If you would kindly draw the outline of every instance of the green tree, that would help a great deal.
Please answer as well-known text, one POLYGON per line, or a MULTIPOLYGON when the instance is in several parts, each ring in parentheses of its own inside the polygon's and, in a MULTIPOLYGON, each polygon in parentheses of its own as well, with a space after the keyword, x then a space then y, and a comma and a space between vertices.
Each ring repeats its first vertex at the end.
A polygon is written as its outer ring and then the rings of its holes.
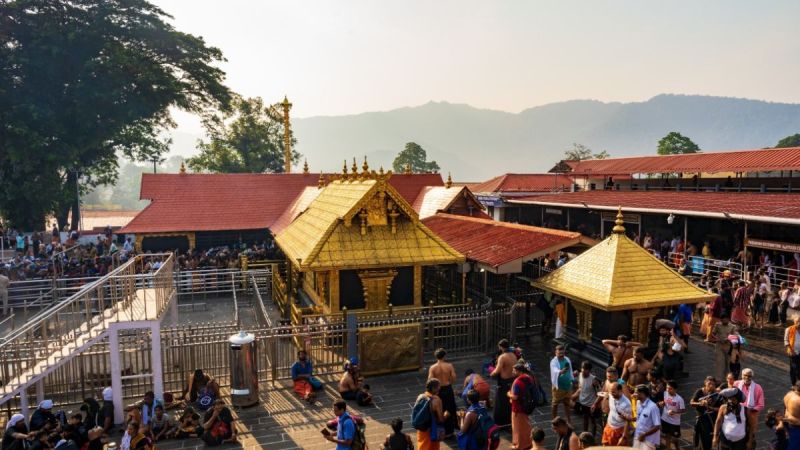
MULTIPOLYGON (((278 173, 284 171, 284 128, 281 116, 271 106, 265 106, 261 98, 236 98, 233 103, 233 111, 212 116, 205 120, 205 127, 210 138, 208 142, 198 141, 199 155, 188 160, 189 167, 195 171, 230 173, 250 172, 254 173, 273 172, 278 173)), ((292 162, 298 162, 300 154, 292 149, 292 162)), ((291 141, 292 147, 297 142, 292 135, 291 141)))
POLYGON ((25 229, 41 229, 46 214, 54 213, 60 226, 64 226, 71 208, 73 228, 79 223, 78 198, 98 185, 113 183, 117 176, 119 154, 131 161, 149 161, 167 151, 169 141, 162 138, 164 130, 175 125, 169 114, 170 106, 203 115, 218 108, 225 108, 230 99, 230 91, 223 85, 224 73, 213 65, 223 59, 219 49, 207 46, 201 38, 178 31, 165 21, 171 17, 145 0, 4 0, 0 5, 0 124, 0 213, 18 227, 25 229))
POLYGON ((800 133, 789 136, 782 139, 776 144, 775 148, 800 147, 800 133))
POLYGON ((573 143, 573 148, 569 150, 565 151, 565 155, 564 159, 571 161, 578 161, 590 159, 606 159, 610 156, 608 152, 604 150, 599 153, 593 154, 591 149, 581 144, 573 143))
POLYGON ((696 153, 700 151, 700 147, 689 138, 684 136, 677 132, 671 132, 658 142, 657 153, 661 155, 683 154, 696 153))
POLYGON ((398 153, 392 164, 393 170, 397 173, 403 173, 408 165, 413 173, 419 173, 438 172, 440 168, 436 161, 427 161, 427 152, 420 146, 413 142, 407 142, 404 149, 398 153))

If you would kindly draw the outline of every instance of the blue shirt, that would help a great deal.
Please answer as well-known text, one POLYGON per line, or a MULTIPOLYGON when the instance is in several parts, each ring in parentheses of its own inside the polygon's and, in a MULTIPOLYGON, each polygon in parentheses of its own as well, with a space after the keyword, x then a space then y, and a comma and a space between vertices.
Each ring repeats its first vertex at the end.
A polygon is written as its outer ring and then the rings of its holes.
MULTIPOLYGON (((339 417, 336 438, 339 440, 353 440, 355 435, 355 425, 354 421, 346 411, 339 417)), ((336 450, 350 450, 351 446, 349 445, 337 444, 336 450)))
MULTIPOLYGON (((636 426, 634 438, 637 442, 639 436, 649 431, 656 426, 661 426, 661 414, 657 405, 648 398, 644 402, 640 402, 637 406, 637 411, 636 426)), ((649 435, 645 439, 645 441, 655 446, 660 445, 660 430, 649 435)))
POLYGON ((692 309, 689 305, 685 304, 681 304, 678 310, 678 314, 681 319, 682 323, 692 323, 692 313, 693 315, 692 309))
POLYGON ((312 375, 312 363, 307 360, 304 364, 297 360, 291 367, 291 376, 292 380, 298 379, 298 375, 308 375, 308 376, 312 375))

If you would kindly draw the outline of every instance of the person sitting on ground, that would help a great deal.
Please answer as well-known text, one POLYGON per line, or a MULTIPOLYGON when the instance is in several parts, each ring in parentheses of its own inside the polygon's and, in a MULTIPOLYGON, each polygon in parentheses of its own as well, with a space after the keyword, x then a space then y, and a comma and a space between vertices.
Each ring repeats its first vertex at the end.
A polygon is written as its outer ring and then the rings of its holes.
POLYGON ((146 391, 142 400, 126 408, 127 417, 125 423, 136 422, 142 430, 140 430, 144 433, 149 431, 150 422, 155 412, 156 405, 164 405, 155 400, 155 394, 151 391, 146 391))
POLYGON ((83 419, 81 414, 72 414, 67 420, 67 424, 63 427, 63 431, 69 432, 73 441, 74 441, 78 448, 82 447, 84 443, 88 441, 88 429, 83 426, 83 419))
POLYGON ((464 401, 466 406, 470 406, 467 397, 468 390, 475 390, 480 395, 480 401, 485 402, 486 408, 491 408, 490 387, 489 383, 472 369, 467 369, 465 372, 465 378, 463 384, 463 388, 461 396, 464 401))
POLYGON ((147 437, 139 423, 134 420, 127 425, 127 428, 120 443, 120 450, 152 450, 153 446, 149 437, 147 437))
POLYGON ((217 399, 214 403, 213 407, 207 411, 203 419, 203 428, 204 432, 202 436, 203 441, 208 445, 218 445, 237 441, 237 432, 233 423, 234 419, 232 414, 222 399, 217 399))
POLYGON ((293 390, 303 399, 312 403, 315 396, 314 391, 322 389, 323 383, 318 379, 312 375, 313 371, 312 363, 308 360, 308 356, 306 350, 299 350, 297 353, 297 361, 291 367, 291 377, 293 381, 293 390))
POLYGON ((215 400, 220 398, 220 389, 218 383, 209 375, 204 373, 203 370, 199 368, 189 375, 186 390, 185 388, 178 399, 187 400, 199 410, 204 411, 210 408, 214 404, 215 400))
POLYGON ((40 402, 36 410, 32 414, 29 421, 30 425, 29 430, 33 432, 43 429, 49 431, 57 429, 59 424, 55 416, 52 412, 53 405, 53 401, 48 399, 40 402))
POLYGON ((372 397, 369 391, 369 385, 363 383, 363 379, 359 375, 358 359, 354 357, 349 360, 345 366, 345 370, 339 383, 338 389, 343 400, 355 400, 359 406, 372 405, 372 397))
POLYGON ((183 412, 179 420, 179 422, 171 437, 179 439, 183 439, 191 437, 198 437, 202 436, 204 430, 200 423, 200 415, 191 407, 187 407, 183 412))
POLYGON ((391 421, 391 427, 394 433, 387 435, 387 436, 383 444, 383 450, 414 450, 414 445, 410 436, 402 432, 403 424, 403 419, 396 418, 391 421))
POLYGON ((98 426, 98 421, 100 418, 100 405, 98 401, 93 398, 86 398, 80 408, 80 410, 83 415, 83 426, 87 432, 92 429, 98 426))
POLYGON ((28 439, 28 435, 29 431, 25 423, 24 415, 20 414, 14 414, 6 425, 2 441, 2 450, 23 450, 26 446, 25 440, 28 439))
POLYGON ((151 430, 153 441, 157 442, 166 438, 172 434, 175 428, 175 426, 169 416, 169 415, 164 412, 164 407, 161 405, 156 405, 154 415, 151 421, 151 430))

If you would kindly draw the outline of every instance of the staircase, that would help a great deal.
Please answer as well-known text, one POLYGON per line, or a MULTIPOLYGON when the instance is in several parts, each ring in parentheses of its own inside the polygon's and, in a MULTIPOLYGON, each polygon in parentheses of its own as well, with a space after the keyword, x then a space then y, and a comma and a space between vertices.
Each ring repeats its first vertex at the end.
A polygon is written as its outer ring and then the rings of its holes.
POLYGON ((104 277, 87 285, 68 298, 42 311, 23 326, 0 340, 0 378, 2 382, 0 389, 0 406, 20 394, 24 397, 28 388, 33 386, 60 366, 68 362, 95 343, 105 338, 113 323, 158 320, 175 294, 173 282, 173 254, 151 255, 139 255, 128 261, 104 277), (154 272, 142 276, 144 265, 155 260, 160 262, 160 267, 154 272))

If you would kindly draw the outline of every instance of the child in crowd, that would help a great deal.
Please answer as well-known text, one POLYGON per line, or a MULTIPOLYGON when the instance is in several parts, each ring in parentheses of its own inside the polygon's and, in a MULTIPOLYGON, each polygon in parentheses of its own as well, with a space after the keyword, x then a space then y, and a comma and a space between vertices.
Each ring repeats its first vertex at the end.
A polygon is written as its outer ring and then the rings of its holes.
POLYGON ((402 432, 403 424, 402 419, 397 418, 392 420, 391 427, 394 433, 387 435, 383 445, 384 450, 414 450, 414 445, 409 435, 402 432))
POLYGON ((673 381, 668 381, 666 385, 666 391, 664 394, 663 401, 658 404, 662 408, 661 427, 661 433, 667 450, 672 442, 676 450, 680 450, 681 424, 681 416, 686 410, 684 400, 677 392, 677 384, 673 381))

